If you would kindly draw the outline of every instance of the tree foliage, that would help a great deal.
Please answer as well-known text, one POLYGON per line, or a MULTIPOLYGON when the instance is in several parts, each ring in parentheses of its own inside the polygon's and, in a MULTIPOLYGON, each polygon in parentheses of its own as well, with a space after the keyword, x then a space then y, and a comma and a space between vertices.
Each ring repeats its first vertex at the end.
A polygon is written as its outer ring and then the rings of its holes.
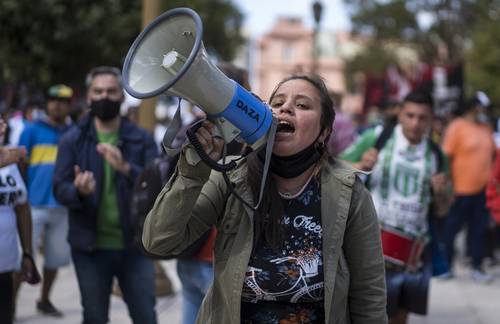
POLYGON ((345 0, 352 15, 354 32, 367 34, 377 40, 390 38, 417 44, 422 47, 423 53, 429 57, 435 54, 436 46, 440 43, 445 43, 454 61, 463 59, 465 41, 471 36, 471 32, 476 24, 486 18, 491 7, 498 4, 499 0, 390 0, 386 1, 374 0, 345 0), (418 17, 422 18, 420 22, 425 21, 420 24, 418 17))
POLYGON ((357 10, 353 15, 352 20, 355 32, 371 36, 377 39, 414 39, 417 33, 418 27, 417 21, 414 14, 406 7, 406 1, 402 1, 398 0, 382 4, 375 1, 363 1, 366 6, 361 10, 357 10))
MULTIPOLYGON (((105 65, 121 66, 130 46, 141 30, 141 19, 142 1, 134 0, 0 0, 0 84, 11 83, 27 83, 43 88, 50 84, 61 82, 82 87, 85 74, 92 66, 105 65)), ((165 10, 173 7, 188 6, 196 10, 202 18, 204 25, 204 42, 208 49, 223 59, 231 59, 242 39, 239 33, 243 15, 230 1, 220 0, 177 1, 170 0, 162 2, 165 10)))
MULTIPOLYGON (((480 21, 472 33, 471 38, 471 43, 469 49, 465 52, 466 62, 466 72, 468 89, 469 93, 478 90, 483 90, 488 94, 496 105, 500 105, 500 32, 500 6, 490 10, 489 14, 492 19, 480 21)), ((500 116, 500 108, 496 113, 500 116)))
POLYGON ((359 64, 360 56, 365 61, 371 61, 378 65, 382 64, 387 61, 388 54, 382 57, 383 50, 376 51, 372 49, 388 42, 407 44, 419 50, 420 55, 424 62, 431 64, 436 57, 438 45, 445 44, 449 51, 450 57, 450 63, 459 62, 465 62, 466 70, 466 88, 471 92, 481 88, 492 96, 495 103, 500 104, 500 81, 498 77, 500 70, 500 0, 345 0, 352 18, 353 30, 356 34, 367 36, 371 41, 364 51, 347 65, 352 69, 363 70, 363 65, 359 64))
POLYGON ((17 82, 28 82, 42 86, 46 86, 51 83, 61 82, 73 84, 81 84, 85 74, 93 65, 112 65, 119 66, 131 43, 140 30, 140 2, 132 0, 101 0, 97 1, 81 0, 42 0, 35 2, 24 0, 1 0, 0 5, 0 23, 2 27, 0 33, 0 58, 1 76, 4 81, 17 82))

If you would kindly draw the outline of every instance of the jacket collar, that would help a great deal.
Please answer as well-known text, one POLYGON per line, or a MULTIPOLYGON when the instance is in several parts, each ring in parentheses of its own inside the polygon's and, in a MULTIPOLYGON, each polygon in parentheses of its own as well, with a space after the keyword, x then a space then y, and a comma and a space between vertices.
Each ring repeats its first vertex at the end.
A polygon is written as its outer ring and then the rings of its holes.
MULTIPOLYGON (((329 181, 331 177, 334 177, 340 181, 347 186, 352 187, 354 183, 355 179, 355 174, 360 172, 359 170, 354 168, 349 164, 343 161, 331 158, 321 169, 322 177, 322 182, 329 181)), ((242 185, 247 184, 245 180, 249 170, 245 167, 239 167, 232 171, 229 177, 233 183, 242 185)), ((238 164, 243 164, 246 159, 244 159, 240 161, 239 160, 238 164)), ((272 176, 269 173, 268 176, 272 176)))
POLYGON ((334 159, 330 159, 329 163, 327 163, 325 167, 322 168, 322 181, 326 182, 330 181, 333 176, 335 178, 343 184, 352 187, 354 183, 355 179, 355 174, 360 171, 356 169, 349 164, 341 160, 334 159))
MULTIPOLYGON (((355 180, 355 174, 360 171, 356 169, 349 164, 343 161, 330 158, 329 163, 325 163, 321 170, 321 183, 327 183, 335 180, 351 188, 354 184, 355 180)), ((254 205, 253 197, 247 181, 248 167, 238 167, 229 174, 230 181, 235 184, 235 188, 237 188, 238 192, 250 205, 254 205)), ((247 206, 244 207, 251 216, 254 212, 247 206)), ((244 159, 237 164, 243 164, 246 159, 244 159)), ((327 193, 331 195, 336 193, 327 193)), ((272 176, 269 173, 268 176, 272 176)))
MULTIPOLYGON (((136 141, 141 141, 142 139, 140 134, 131 122, 129 122, 127 118, 120 117, 120 124, 118 134, 120 142, 125 141, 125 142, 136 141)), ((77 124, 83 134, 85 134, 93 140, 98 142, 97 131, 94 122, 94 117, 88 114, 82 118, 82 120, 77 124)))

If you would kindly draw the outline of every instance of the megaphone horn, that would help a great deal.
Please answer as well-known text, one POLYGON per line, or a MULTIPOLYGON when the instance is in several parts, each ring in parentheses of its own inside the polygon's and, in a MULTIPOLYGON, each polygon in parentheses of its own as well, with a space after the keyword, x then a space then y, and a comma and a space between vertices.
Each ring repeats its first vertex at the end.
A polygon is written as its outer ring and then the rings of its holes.
POLYGON ((166 92, 183 98, 198 106, 207 113, 208 118, 218 124, 224 138, 227 144, 238 136, 247 143, 256 148, 262 146, 266 141, 266 136, 274 121, 270 108, 237 83, 227 77, 211 62, 203 45, 202 38, 203 29, 201 20, 196 12, 188 8, 178 8, 166 12, 159 16, 144 29, 133 43, 125 59, 123 70, 124 88, 133 96, 139 98, 148 98, 166 92))

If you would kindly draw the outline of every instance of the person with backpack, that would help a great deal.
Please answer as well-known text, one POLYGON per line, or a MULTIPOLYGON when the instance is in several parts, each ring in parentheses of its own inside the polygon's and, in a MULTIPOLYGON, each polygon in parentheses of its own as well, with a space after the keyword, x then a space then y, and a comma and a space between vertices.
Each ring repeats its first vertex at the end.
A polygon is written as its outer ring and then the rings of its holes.
POLYGON ((398 123, 393 127, 381 127, 366 131, 354 144, 341 154, 340 158, 351 162, 358 169, 369 173, 366 184, 371 192, 381 227, 382 244, 386 263, 387 301, 387 310, 389 317, 389 323, 406 323, 409 312, 427 314, 428 289, 432 272, 432 265, 429 246, 429 214, 434 217, 445 215, 450 203, 449 183, 441 150, 428 137, 433 115, 432 99, 428 94, 416 91, 408 94, 405 98, 398 116, 398 123))

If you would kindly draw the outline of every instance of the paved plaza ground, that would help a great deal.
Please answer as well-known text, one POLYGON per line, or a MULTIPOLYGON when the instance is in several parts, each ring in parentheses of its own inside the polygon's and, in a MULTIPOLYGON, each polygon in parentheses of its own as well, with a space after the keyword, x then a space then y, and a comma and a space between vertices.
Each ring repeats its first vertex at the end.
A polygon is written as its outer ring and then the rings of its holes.
MULTIPOLYGON (((490 284, 478 284, 470 279, 468 271, 460 262, 456 268, 456 278, 449 280, 443 280, 433 279, 431 285, 431 291, 429 315, 425 317, 415 316, 410 317, 410 324, 495 324, 500 323, 500 266, 488 267, 489 272, 495 276, 495 281, 490 284)), ((72 266, 68 266, 60 272, 53 294, 53 303, 63 311, 65 316, 60 319, 56 319, 39 315, 36 311, 35 304, 39 294, 39 286, 35 287, 24 285, 20 293, 18 303, 17 324, 74 324, 81 323, 81 307, 79 301, 79 295, 74 271, 72 266)), ((181 305, 179 289, 180 285, 175 269, 175 261, 167 261, 161 263, 171 279, 177 293, 171 296, 158 298, 157 307, 159 324, 173 324, 180 323, 180 315, 181 305)), ((127 313, 127 309, 120 297, 112 296, 110 316, 110 323, 126 324, 131 323, 127 313)))

